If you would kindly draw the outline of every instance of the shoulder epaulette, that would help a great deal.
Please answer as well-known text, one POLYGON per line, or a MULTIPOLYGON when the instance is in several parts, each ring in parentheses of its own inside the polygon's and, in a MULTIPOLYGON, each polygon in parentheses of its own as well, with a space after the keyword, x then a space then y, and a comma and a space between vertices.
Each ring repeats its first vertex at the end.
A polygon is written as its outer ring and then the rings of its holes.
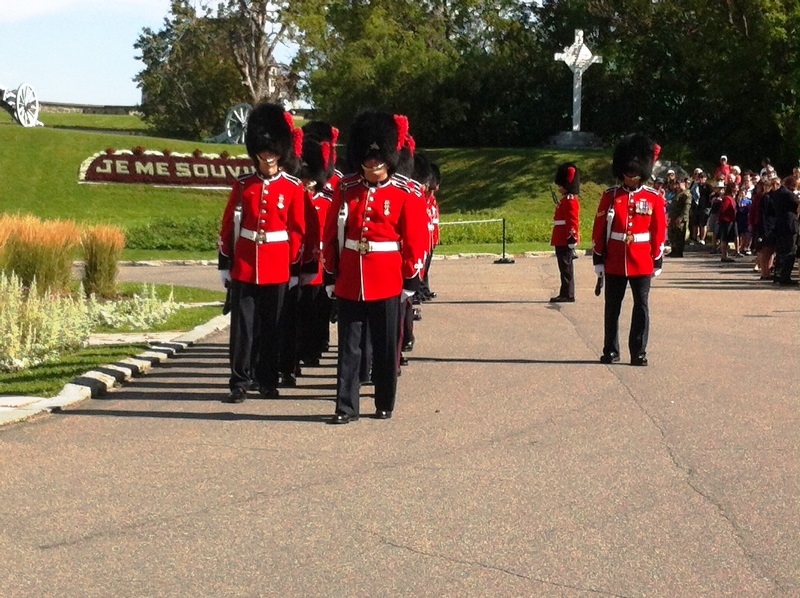
POLYGON ((328 187, 324 187, 323 189, 319 191, 315 194, 315 198, 320 198, 324 199, 328 201, 332 201, 333 197, 333 190, 328 187))
POLYGON ((237 177, 237 180, 243 182, 247 179, 251 177, 256 176, 256 172, 247 172, 242 174, 237 177))
POLYGON ((401 175, 393 175, 390 181, 390 184, 409 193, 415 192, 415 190, 412 186, 410 180, 405 177, 401 177, 401 175))
POLYGON ((357 185, 363 182, 362 176, 354 174, 344 178, 338 184, 343 188, 349 188, 357 185))
POLYGON ((615 192, 618 188, 618 186, 613 186, 608 188, 602 193, 605 194, 611 192, 615 192))
POLYGON ((303 182, 298 178, 285 172, 286 171, 281 171, 281 176, 282 176, 291 182, 292 182, 299 185, 303 182))

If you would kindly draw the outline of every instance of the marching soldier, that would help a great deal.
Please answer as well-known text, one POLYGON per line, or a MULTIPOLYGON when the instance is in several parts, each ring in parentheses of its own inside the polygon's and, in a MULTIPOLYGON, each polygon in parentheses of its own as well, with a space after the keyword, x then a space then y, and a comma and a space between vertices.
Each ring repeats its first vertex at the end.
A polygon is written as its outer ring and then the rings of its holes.
POLYGON ((593 261, 597 275, 605 278, 604 344, 600 362, 607 364, 618 362, 620 358, 618 323, 622 303, 628 283, 631 288, 634 303, 628 344, 632 365, 646 366, 648 362, 646 353, 649 329, 649 311, 648 300, 652 277, 661 274, 666 226, 664 198, 653 189, 642 185, 650 176, 660 148, 643 135, 631 135, 621 140, 614 152, 612 169, 620 184, 605 191, 601 198, 593 228, 593 261))
POLYGON ((292 174, 298 170, 297 156, 303 133, 293 127, 292 117, 276 104, 261 104, 254 109, 249 119, 245 139, 246 148, 256 167, 256 172, 240 178, 234 185, 224 212, 219 240, 219 268, 221 280, 231 291, 230 362, 231 366, 230 393, 222 402, 239 404, 245 400, 248 387, 255 383, 264 397, 278 397, 279 320, 290 277, 297 274, 304 231, 304 200, 302 182, 292 174))
POLYGON ((554 181, 558 188, 561 198, 556 207, 554 215, 554 225, 550 245, 554 247, 559 269, 561 282, 559 294, 550 299, 550 303, 575 302, 575 290, 573 261, 575 248, 579 242, 579 218, 580 208, 578 195, 580 187, 579 173, 576 165, 572 163, 565 163, 558 167, 554 181))
POLYGON ((311 121, 304 126, 302 178, 306 187, 307 200, 306 209, 306 236, 304 248, 304 263, 298 308, 299 342, 298 356, 305 365, 318 365, 321 355, 328 347, 329 337, 331 300, 324 291, 321 261, 322 232, 333 198, 333 187, 329 184, 336 176, 334 168, 335 155, 334 144, 339 130, 321 121, 311 121))
POLYGON ((335 191, 323 234, 323 265, 328 284, 325 289, 335 294, 339 303, 338 328, 337 396, 335 413, 329 423, 346 424, 359 418, 359 382, 362 330, 368 327, 373 353, 372 379, 375 386, 376 418, 390 419, 395 405, 397 378, 399 311, 403 299, 412 295, 418 289, 427 245, 425 206, 407 185, 394 175, 405 134, 400 129, 403 121, 385 112, 366 111, 357 117, 351 128, 347 151, 349 165, 356 172, 345 177, 335 191))
POLYGON ((422 298, 427 301, 436 298, 437 293, 430 288, 429 275, 434 251, 440 242, 440 213, 436 195, 438 192, 441 180, 441 175, 439 167, 436 163, 430 163, 431 173, 431 181, 426 198, 426 202, 429 219, 429 232, 430 246, 426 263, 422 285, 422 298))

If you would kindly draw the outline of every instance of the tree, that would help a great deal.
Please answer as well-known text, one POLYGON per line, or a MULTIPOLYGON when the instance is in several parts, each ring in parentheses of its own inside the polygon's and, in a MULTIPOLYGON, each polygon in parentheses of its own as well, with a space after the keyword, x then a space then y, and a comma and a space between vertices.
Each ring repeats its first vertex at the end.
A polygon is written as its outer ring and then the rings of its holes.
POLYGON ((169 16, 165 18, 163 29, 157 32, 145 27, 133 47, 142 53, 138 57, 146 66, 135 78, 143 92, 142 111, 146 119, 160 135, 194 139, 205 137, 220 130, 227 110, 234 104, 246 99, 246 90, 242 84, 228 46, 226 20, 210 18, 209 13, 199 16, 188 0, 172 0, 169 16))

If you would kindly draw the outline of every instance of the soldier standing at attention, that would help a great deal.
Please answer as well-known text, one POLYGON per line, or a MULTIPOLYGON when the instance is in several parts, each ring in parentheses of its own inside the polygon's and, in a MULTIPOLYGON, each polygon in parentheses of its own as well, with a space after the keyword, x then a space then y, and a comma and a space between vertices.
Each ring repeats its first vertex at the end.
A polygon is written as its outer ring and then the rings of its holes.
POLYGON ((669 223, 668 236, 672 250, 668 256, 674 258, 679 258, 683 257, 686 240, 687 227, 690 215, 692 197, 684 180, 677 181, 679 191, 676 197, 670 204, 668 208, 669 214, 669 223))
POLYGON ((560 274, 561 284, 559 294, 550 299, 550 303, 575 302, 574 269, 573 267, 574 250, 579 242, 579 216, 580 208, 578 195, 580 186, 579 173, 576 165, 572 163, 565 163, 558 167, 554 181, 558 188, 561 198, 556 207, 554 217, 554 225, 550 244, 554 246, 560 274))
POLYGON ((660 148, 645 136, 636 134, 623 138, 614 150, 612 169, 620 184, 605 191, 600 201, 593 228, 593 261, 596 273, 605 277, 604 343, 600 361, 606 365, 620 361, 619 332, 619 318, 626 287, 630 285, 633 297, 633 306, 629 342, 632 366, 646 366, 648 362, 646 353, 649 330, 649 311, 648 300, 652 277, 661 274, 666 226, 664 198, 652 188, 642 185, 649 178, 660 148))
POLYGON ((362 331, 367 328, 371 340, 373 355, 372 375, 377 419, 389 419, 392 415, 396 398, 399 328, 399 311, 402 301, 412 296, 419 287, 427 245, 427 218, 424 202, 400 179, 394 176, 404 138, 399 134, 397 122, 404 119, 384 112, 368 111, 359 115, 352 125, 347 146, 348 166, 354 174, 346 176, 336 188, 323 235, 323 265, 327 279, 326 291, 336 296, 338 304, 338 350, 336 411, 329 423, 346 424, 360 417, 359 403, 362 331))
POLYGON ((280 105, 262 104, 254 109, 249 119, 245 136, 246 148, 256 167, 256 172, 239 178, 234 185, 224 212, 219 241, 219 270, 222 283, 231 288, 230 362, 231 366, 230 393, 222 402, 239 404, 245 400, 248 387, 257 385, 262 395, 268 397, 278 397, 279 321, 285 295, 291 278, 297 281, 304 231, 304 190, 301 181, 293 175, 299 168, 298 156, 302 147, 302 132, 293 127, 292 118, 280 105))

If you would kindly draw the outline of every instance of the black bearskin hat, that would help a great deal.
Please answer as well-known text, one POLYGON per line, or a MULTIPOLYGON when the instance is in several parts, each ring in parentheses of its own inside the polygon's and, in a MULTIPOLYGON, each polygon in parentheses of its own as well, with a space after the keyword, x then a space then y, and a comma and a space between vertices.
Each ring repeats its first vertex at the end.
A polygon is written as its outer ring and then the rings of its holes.
POLYGON ((439 167, 436 163, 432 162, 430 164, 433 182, 431 188, 433 190, 438 190, 441 183, 441 172, 439 167))
POLYGON ((334 168, 332 144, 327 141, 321 141, 308 135, 304 134, 302 154, 302 165, 300 175, 301 179, 315 181, 317 191, 322 189, 332 175, 334 168))
POLYGON ((290 114, 286 112, 282 106, 275 104, 259 104, 254 108, 249 117, 245 134, 245 143, 248 154, 253 160, 258 171, 258 154, 267 151, 275 153, 279 156, 279 166, 293 175, 297 169, 296 140, 290 114))
POLYGON ((407 132, 407 119, 405 120, 406 126, 406 131, 401 131, 402 119, 386 112, 372 111, 365 111, 358 115, 351 126, 347 147, 347 166, 350 172, 360 172, 362 164, 369 158, 376 158, 386 163, 389 173, 396 172, 399 159, 399 150, 403 143, 407 132))
POLYGON ((423 154, 416 154, 414 157, 414 172, 412 178, 422 185, 426 185, 429 189, 433 188, 434 179, 430 161, 423 154))
POLYGON ((555 184, 567 190, 567 194, 578 195, 580 190, 580 178, 577 166, 573 163, 564 163, 559 166, 556 172, 554 180, 555 184))
POLYGON ((651 177, 653 167, 660 149, 652 140, 641 134, 632 134, 623 138, 617 145, 614 151, 612 165, 612 172, 617 179, 622 180, 625 174, 631 174, 640 175, 642 185, 651 177))
POLYGON ((303 126, 303 141, 301 178, 316 181, 317 189, 321 189, 327 181, 333 174, 336 161, 336 154, 335 147, 339 133, 338 129, 322 121, 310 121, 303 126))

